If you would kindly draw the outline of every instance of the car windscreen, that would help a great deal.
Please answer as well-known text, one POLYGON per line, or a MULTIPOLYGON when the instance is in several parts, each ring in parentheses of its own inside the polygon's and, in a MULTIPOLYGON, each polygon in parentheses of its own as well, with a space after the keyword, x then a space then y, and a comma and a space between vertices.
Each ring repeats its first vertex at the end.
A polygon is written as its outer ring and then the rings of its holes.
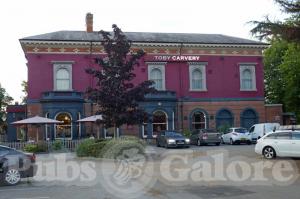
POLYGON ((181 134, 177 132, 165 132, 166 136, 171 137, 182 137, 182 134, 181 134))
POLYGON ((234 132, 242 133, 246 133, 247 131, 247 129, 243 128, 238 128, 234 130, 236 131, 234 132))

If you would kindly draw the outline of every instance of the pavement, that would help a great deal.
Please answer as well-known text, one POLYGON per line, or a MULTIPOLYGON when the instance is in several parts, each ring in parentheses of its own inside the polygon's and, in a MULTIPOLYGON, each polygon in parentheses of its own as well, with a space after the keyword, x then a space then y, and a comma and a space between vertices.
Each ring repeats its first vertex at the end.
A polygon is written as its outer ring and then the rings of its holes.
POLYGON ((43 154, 37 156, 37 162, 39 166, 38 175, 32 179, 26 179, 16 186, 0 186, 0 199, 63 199, 67 198, 82 199, 142 198, 151 199, 155 198, 166 199, 180 199, 184 198, 191 199, 207 198, 220 199, 252 199, 256 198, 273 199, 281 198, 299 199, 300 193, 300 169, 300 159, 280 158, 273 160, 266 160, 254 152, 254 145, 223 145, 219 146, 194 146, 182 149, 166 149, 148 145, 145 157, 131 156, 135 150, 129 150, 124 153, 125 161, 121 158, 117 161, 101 159, 77 158, 74 153, 43 154))

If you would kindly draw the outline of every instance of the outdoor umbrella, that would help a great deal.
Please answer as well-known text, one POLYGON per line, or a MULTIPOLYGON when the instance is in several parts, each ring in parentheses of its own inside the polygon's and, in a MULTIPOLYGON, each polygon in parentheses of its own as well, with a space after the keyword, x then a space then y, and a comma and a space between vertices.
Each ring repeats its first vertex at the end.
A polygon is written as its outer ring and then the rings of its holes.
POLYGON ((92 122, 97 124, 98 128, 97 138, 99 138, 100 124, 100 122, 99 121, 103 119, 102 115, 92 115, 94 116, 90 116, 76 121, 79 122, 92 122))
MULTIPOLYGON (((11 123, 11 124, 18 125, 29 125, 27 124, 36 125, 49 124, 53 124, 64 123, 61 121, 55 120, 43 117, 38 116, 34 116, 36 117, 33 117, 22 120, 11 123)), ((36 134, 36 138, 37 142, 39 140, 39 136, 38 127, 37 128, 36 134)))

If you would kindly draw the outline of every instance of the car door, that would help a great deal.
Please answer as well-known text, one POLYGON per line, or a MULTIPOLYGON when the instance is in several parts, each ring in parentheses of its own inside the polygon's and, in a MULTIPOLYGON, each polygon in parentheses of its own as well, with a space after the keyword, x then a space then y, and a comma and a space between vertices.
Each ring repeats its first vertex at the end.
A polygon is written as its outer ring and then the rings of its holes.
POLYGON ((255 130, 255 126, 253 126, 249 129, 249 133, 252 139, 252 140, 256 140, 257 139, 257 135, 255 130))
POLYGON ((0 172, 2 172, 3 166, 4 160, 5 162, 5 157, 9 152, 6 148, 2 147, 0 147, 0 172))
POLYGON ((292 135, 292 152, 294 157, 300 157, 300 132, 293 132, 292 135))
POLYGON ((282 156, 291 156, 293 155, 293 151, 291 145, 292 147, 292 136, 290 132, 279 132, 276 137, 276 140, 274 140, 274 147, 277 154, 277 155, 282 156))

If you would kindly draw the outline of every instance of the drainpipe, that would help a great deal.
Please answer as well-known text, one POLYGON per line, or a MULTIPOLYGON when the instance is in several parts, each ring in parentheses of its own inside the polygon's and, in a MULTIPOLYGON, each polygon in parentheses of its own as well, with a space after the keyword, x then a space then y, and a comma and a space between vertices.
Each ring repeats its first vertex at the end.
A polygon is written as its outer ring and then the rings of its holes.
MULTIPOLYGON (((182 88, 183 90, 182 79, 182 74, 181 65, 179 65, 179 75, 180 91, 180 113, 181 117, 180 115, 181 121, 181 129, 183 132, 183 119, 184 121, 183 114, 183 95, 182 88)), ((181 43, 180 46, 179 55, 183 54, 182 53, 183 43, 181 43)))

